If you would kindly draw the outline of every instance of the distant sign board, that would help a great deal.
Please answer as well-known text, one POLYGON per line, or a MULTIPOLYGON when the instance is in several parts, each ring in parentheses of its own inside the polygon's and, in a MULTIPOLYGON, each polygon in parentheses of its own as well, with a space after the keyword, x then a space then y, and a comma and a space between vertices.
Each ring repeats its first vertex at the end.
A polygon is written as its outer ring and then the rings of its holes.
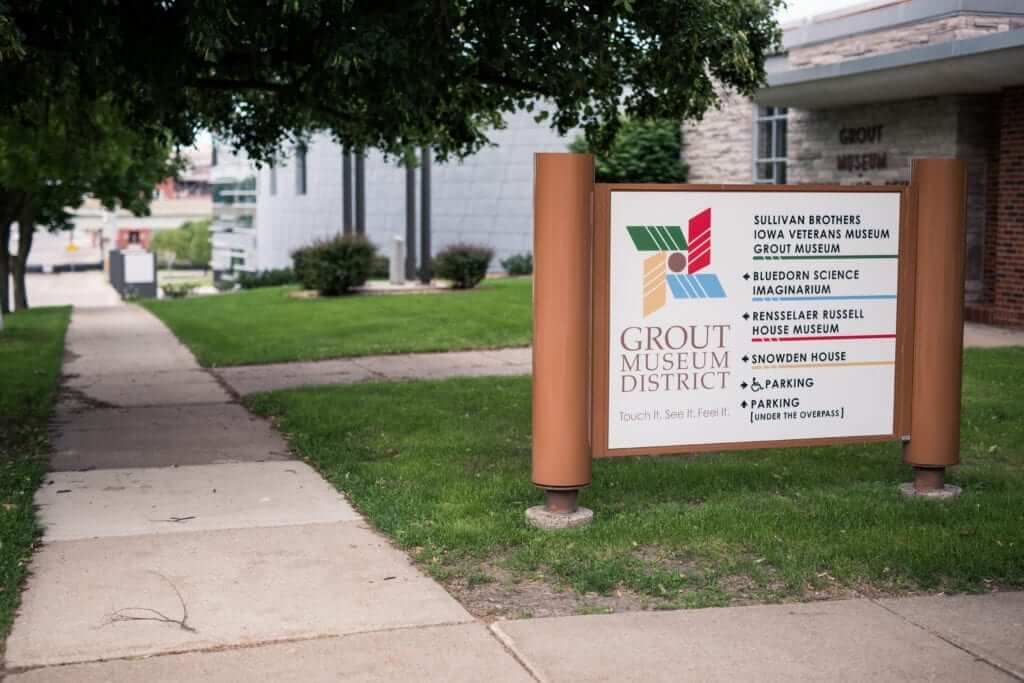
POLYGON ((124 262, 124 284, 151 284, 156 282, 155 258, 153 254, 145 251, 129 249, 122 251, 124 262))
POLYGON ((903 301, 913 281, 905 258, 907 197, 905 188, 836 188, 597 185, 595 202, 593 444, 595 456, 899 438, 909 377, 901 362, 910 345, 910 326, 903 319, 903 301))

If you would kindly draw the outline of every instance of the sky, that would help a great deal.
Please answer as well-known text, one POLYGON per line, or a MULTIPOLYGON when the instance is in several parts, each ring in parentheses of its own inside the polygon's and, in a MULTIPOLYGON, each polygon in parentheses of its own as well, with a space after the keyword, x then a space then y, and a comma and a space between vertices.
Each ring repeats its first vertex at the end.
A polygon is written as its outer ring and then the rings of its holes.
POLYGON ((784 24, 792 21, 802 19, 814 15, 830 12, 854 5, 862 4, 867 0, 788 0, 787 7, 780 12, 779 17, 780 23, 784 24))

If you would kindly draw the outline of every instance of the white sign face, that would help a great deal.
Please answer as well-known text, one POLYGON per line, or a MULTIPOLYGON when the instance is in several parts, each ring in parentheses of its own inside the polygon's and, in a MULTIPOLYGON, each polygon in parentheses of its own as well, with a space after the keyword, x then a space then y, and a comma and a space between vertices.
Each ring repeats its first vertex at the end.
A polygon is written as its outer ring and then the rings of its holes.
POLYGON ((137 252, 123 251, 124 267, 124 275, 125 283, 130 284, 146 284, 155 282, 154 259, 152 254, 141 251, 137 252))
POLYGON ((893 434, 894 416, 900 194, 892 192, 652 192, 611 191, 608 448, 613 449, 893 434))

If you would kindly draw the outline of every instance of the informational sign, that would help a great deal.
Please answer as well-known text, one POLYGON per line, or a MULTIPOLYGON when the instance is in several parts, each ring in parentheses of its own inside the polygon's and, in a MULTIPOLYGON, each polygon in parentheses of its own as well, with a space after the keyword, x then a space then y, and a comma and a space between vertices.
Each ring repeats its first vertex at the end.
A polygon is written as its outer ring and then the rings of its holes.
POLYGON ((874 191, 683 191, 612 188, 605 195, 606 225, 600 223, 595 280, 602 288, 595 332, 599 336, 596 381, 597 451, 653 450, 681 447, 893 437, 896 429, 902 191, 891 188, 874 191))
POLYGON ((126 284, 147 284, 155 282, 156 278, 155 267, 155 259, 152 253, 142 251, 126 250, 123 252, 124 258, 124 280, 126 284))

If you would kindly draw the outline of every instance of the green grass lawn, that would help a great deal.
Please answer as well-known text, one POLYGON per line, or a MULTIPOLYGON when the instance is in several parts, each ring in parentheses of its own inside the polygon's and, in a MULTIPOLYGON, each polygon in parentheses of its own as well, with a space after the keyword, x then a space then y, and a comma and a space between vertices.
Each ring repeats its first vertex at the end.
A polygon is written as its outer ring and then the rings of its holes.
POLYGON ((527 278, 485 280, 477 289, 434 294, 366 295, 318 299, 295 299, 287 296, 294 288, 283 287, 259 289, 227 295, 144 302, 145 306, 163 320, 206 367, 308 360, 378 354, 479 349, 529 345, 531 338, 531 280, 527 278))
POLYGON ((4 317, 6 329, 0 333, 0 639, 5 638, 10 628, 19 597, 19 587, 25 576, 26 563, 38 531, 32 502, 34 493, 46 472, 49 447, 47 424, 53 408, 60 374, 65 334, 70 308, 40 308, 4 317))
POLYGON ((582 503, 596 510, 595 522, 588 528, 556 533, 533 531, 524 524, 523 511, 543 498, 529 482, 530 438, 530 378, 480 378, 306 389, 258 395, 249 400, 254 410, 275 417, 297 451, 315 465, 381 529, 470 604, 476 591, 491 594, 504 583, 501 607, 477 606, 477 613, 529 614, 531 609, 514 607, 522 585, 576 596, 575 611, 615 609, 615 600, 627 600, 634 607, 664 608, 925 591, 971 591, 1024 586, 1024 348, 967 351, 965 366, 962 465, 951 470, 951 481, 965 487, 963 496, 953 501, 906 500, 897 495, 897 484, 910 479, 910 468, 901 463, 897 443, 730 453, 697 457, 623 458, 595 462, 593 486, 582 494, 582 503))

